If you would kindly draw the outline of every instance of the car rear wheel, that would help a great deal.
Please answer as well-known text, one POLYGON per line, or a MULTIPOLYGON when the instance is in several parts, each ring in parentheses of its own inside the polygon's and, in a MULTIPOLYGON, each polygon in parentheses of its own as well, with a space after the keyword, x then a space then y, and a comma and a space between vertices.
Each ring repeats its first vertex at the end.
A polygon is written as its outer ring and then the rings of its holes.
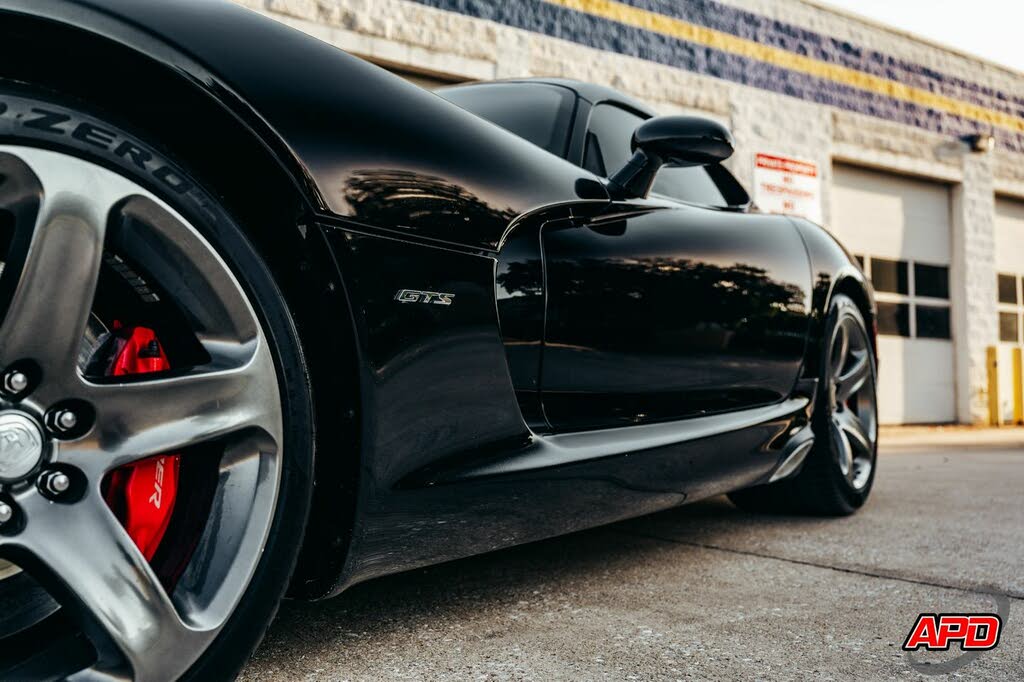
POLYGON ((875 356, 863 316, 854 301, 845 295, 837 294, 833 299, 828 316, 821 364, 823 368, 812 422, 816 443, 798 475, 788 479, 732 493, 729 498, 741 508, 753 511, 784 513, 807 513, 823 515, 849 515, 861 507, 869 496, 876 470, 878 429, 875 356))
POLYGON ((0 246, 3 262, 0 295, 0 605, 0 679, 110 679, 163 680, 180 678, 221 679, 235 675, 266 629, 294 567, 311 496, 312 422, 308 381, 296 331, 268 269, 225 210, 195 184, 186 171, 114 124, 35 93, 0 90, 0 246), (54 114, 51 120, 83 134, 55 136, 24 125, 17 111, 54 114), (116 137, 123 153, 94 143, 116 137))

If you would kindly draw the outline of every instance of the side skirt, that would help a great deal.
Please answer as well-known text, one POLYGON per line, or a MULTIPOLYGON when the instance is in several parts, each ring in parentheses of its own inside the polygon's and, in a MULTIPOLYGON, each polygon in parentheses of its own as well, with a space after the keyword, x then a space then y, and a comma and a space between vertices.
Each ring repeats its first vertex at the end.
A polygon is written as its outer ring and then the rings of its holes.
POLYGON ((346 570, 333 593, 370 578, 551 537, 649 513, 767 481, 792 452, 807 427, 809 399, 796 397, 772 406, 675 422, 559 435, 533 435, 527 443, 510 443, 504 452, 459 454, 428 470, 422 470, 368 496, 360 512, 346 570))
POLYGON ((780 419, 785 419, 806 409, 809 400, 798 396, 778 404, 736 412, 713 415, 672 422, 551 435, 534 435, 532 445, 522 453, 497 461, 468 467, 460 472, 452 472, 454 481, 535 471, 617 456, 641 455, 645 452, 680 446, 695 441, 743 430, 780 419))

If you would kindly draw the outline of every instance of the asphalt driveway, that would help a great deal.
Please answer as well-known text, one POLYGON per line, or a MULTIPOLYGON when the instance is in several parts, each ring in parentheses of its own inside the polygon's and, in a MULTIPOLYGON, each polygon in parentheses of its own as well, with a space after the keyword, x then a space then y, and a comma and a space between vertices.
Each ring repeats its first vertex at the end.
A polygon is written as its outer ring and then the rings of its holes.
MULTIPOLYGON (((455 680, 926 679, 910 665, 900 647, 920 612, 994 612, 998 603, 987 591, 1008 596, 1009 612, 999 646, 953 673, 957 679, 1024 679, 1024 448, 1008 439, 986 446, 969 437, 946 446, 898 443, 882 449, 878 482, 868 506, 853 518, 834 520, 755 516, 739 511, 720 498, 592 531, 371 582, 320 604, 285 603, 267 638, 242 676, 246 680, 455 680)), ((953 658, 957 652, 918 655, 918 660, 939 662, 953 658)))

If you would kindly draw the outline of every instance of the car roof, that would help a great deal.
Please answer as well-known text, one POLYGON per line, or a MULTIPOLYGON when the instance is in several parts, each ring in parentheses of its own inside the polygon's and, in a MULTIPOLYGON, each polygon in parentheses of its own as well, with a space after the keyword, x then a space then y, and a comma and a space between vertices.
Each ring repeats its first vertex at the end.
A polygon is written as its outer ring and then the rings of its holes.
POLYGON ((444 88, 438 88, 442 92, 447 89, 451 89, 505 83, 543 84, 564 87, 574 92, 577 96, 594 104, 601 102, 613 102, 631 109, 647 118, 655 116, 656 112, 645 104, 634 98, 620 91, 608 86, 573 79, 546 77, 533 77, 529 78, 515 78, 454 84, 444 88))

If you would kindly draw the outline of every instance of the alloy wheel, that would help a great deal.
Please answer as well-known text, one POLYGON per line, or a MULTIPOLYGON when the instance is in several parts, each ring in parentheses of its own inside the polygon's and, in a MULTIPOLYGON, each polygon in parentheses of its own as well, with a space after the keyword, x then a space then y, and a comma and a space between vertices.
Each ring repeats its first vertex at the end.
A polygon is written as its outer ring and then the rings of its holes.
POLYGON ((840 471, 855 491, 863 490, 870 480, 875 458, 878 426, 877 417, 875 376, 868 336, 862 324, 852 314, 841 314, 834 328, 830 344, 828 383, 829 413, 829 427, 831 447, 840 471))
POLYGON ((28 147, 0 146, 0 219, 9 244, 0 281, 0 507, 0 581, 10 578, 12 563, 47 589, 72 625, 88 636, 96 655, 73 679, 131 675, 137 680, 172 679, 187 671, 220 632, 251 580, 272 523, 281 476, 283 420, 277 373, 267 339, 246 294, 223 259, 192 224, 139 184, 94 163, 62 153, 28 147), (207 457, 211 480, 207 512, 192 534, 162 552, 179 565, 167 572, 146 558, 104 499, 104 483, 116 470, 162 453, 183 453, 182 459, 207 457), (198 360, 149 377, 96 377, 87 372, 88 332, 104 304, 97 292, 103 269, 113 267, 127 277, 142 298, 176 309, 185 329, 175 331, 195 344, 198 360))

